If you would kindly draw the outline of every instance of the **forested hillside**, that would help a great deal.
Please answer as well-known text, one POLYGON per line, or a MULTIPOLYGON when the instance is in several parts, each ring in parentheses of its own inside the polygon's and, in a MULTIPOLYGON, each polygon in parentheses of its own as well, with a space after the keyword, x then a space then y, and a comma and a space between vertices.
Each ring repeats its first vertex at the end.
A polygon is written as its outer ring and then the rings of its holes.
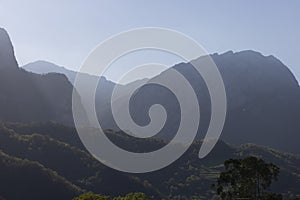
MULTIPOLYGON (((164 199, 175 199, 181 197, 195 198, 206 199, 214 197, 214 193, 211 189, 211 184, 215 181, 223 167, 224 160, 230 158, 240 158, 252 155, 260 157, 279 166, 281 170, 278 182, 274 183, 272 190, 278 192, 288 195, 300 195, 299 189, 300 185, 300 156, 298 155, 277 151, 271 148, 251 144, 247 144, 236 147, 232 146, 220 141, 212 152, 204 159, 200 160, 197 155, 202 141, 195 142, 185 155, 173 164, 159 171, 140 175, 126 174, 116 171, 104 166, 90 155, 83 147, 77 139, 76 129, 52 122, 47 123, 33 123, 29 124, 13 123, 2 123, 0 129, 0 149, 5 160, 11 160, 9 165, 17 167, 19 172, 28 171, 22 176, 11 176, 9 167, 5 166, 1 172, 7 179, 1 179, 11 182, 20 182, 30 180, 30 184, 26 184, 26 190, 16 187, 0 192, 3 197, 11 197, 8 199, 19 199, 13 196, 14 192, 32 194, 36 184, 40 187, 42 191, 47 188, 51 183, 58 186, 50 186, 54 189, 51 193, 63 194, 58 199, 66 199, 64 195, 74 196, 83 191, 92 191, 100 194, 112 196, 126 195, 131 192, 144 192, 149 197, 155 199, 159 198, 164 199), (45 176, 45 180, 33 174, 39 173, 40 170, 52 175, 45 176), (61 193, 59 188, 69 188, 67 193, 61 193), (33 175, 29 179, 28 174, 33 175), (46 182, 41 185, 41 181, 46 182)), ((126 149, 138 152, 160 147, 166 144, 161 140, 152 139, 144 140, 134 139, 120 132, 108 131, 106 134, 115 142, 126 149)), ((41 195, 46 193, 33 193, 36 195, 41 195)))

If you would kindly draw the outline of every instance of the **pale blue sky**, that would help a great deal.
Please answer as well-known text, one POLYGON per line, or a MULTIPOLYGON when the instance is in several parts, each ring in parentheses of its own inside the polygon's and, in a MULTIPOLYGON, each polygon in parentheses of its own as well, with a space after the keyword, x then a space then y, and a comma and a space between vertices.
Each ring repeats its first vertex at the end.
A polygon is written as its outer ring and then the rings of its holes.
POLYGON ((143 0, 109 0, 105 1, 97 0, 53 0, 49 1, 31 0, 0 0, 0 26, 8 30, 14 45, 18 61, 20 65, 37 60, 46 60, 73 69, 77 68, 92 49, 99 43, 111 35, 130 29, 139 27, 150 26, 171 28, 189 35, 205 47, 208 52, 212 53, 217 52, 221 53, 229 50, 238 51, 248 49, 259 51, 265 55, 274 55, 284 62, 292 70, 300 81, 299 55, 300 51, 300 1, 259 0, 249 1, 199 1, 153 0, 149 1, 143 0))

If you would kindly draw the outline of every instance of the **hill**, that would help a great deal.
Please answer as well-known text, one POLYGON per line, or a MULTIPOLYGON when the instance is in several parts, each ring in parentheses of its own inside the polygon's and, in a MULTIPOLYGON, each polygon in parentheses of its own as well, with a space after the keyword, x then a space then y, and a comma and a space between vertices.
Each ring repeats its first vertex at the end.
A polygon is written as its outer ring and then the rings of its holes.
MULTIPOLYGON (((213 151, 205 158, 200 160, 197 155, 202 141, 195 142, 184 156, 171 165, 158 171, 139 175, 122 173, 106 167, 90 156, 82 146, 76 142, 76 129, 55 123, 34 123, 28 124, 10 123, 1 125, 0 134, 0 150, 13 157, 17 157, 31 161, 37 162, 62 176, 73 184, 78 186, 84 190, 91 191, 105 195, 116 196, 139 191, 146 193, 152 199, 172 199, 185 198, 210 199, 215 195, 210 186, 218 175, 219 171, 223 169, 223 161, 230 158, 240 158, 252 155, 258 156, 268 162, 272 162, 280 167, 281 171, 278 182, 275 183, 271 190, 289 195, 299 195, 300 179, 300 156, 295 154, 281 152, 268 147, 251 144, 247 144, 239 146, 233 146, 223 142, 219 141, 213 151), (69 136, 74 134, 74 138, 69 136)), ((116 143, 123 148, 136 152, 147 151, 166 145, 164 141, 155 139, 145 139, 147 140, 134 139, 120 132, 109 131, 105 133, 116 143)), ((18 180, 12 176, 11 181, 18 180)))
POLYGON ((8 155, 0 151, 0 186, 0 196, 4 199, 9 199, 13 200, 22 199, 43 199, 47 200, 58 199, 70 199, 79 194, 83 192, 83 190, 73 184, 52 170, 43 166, 37 162, 26 160, 28 159, 22 159, 8 155))

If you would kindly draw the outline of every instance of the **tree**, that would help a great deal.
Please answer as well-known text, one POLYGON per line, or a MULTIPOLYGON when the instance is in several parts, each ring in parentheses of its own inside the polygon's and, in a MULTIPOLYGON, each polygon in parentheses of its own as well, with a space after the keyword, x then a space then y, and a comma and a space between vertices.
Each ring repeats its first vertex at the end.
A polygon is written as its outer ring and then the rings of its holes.
POLYGON ((72 200, 148 200, 147 196, 143 193, 138 192, 136 193, 130 193, 128 194, 124 197, 119 196, 119 197, 112 198, 108 196, 104 196, 97 194, 95 194, 91 192, 81 194, 79 197, 76 197, 72 200))
POLYGON ((97 194, 95 194, 91 192, 86 192, 88 193, 84 193, 79 196, 80 197, 76 197, 72 200, 108 200, 111 198, 108 196, 104 196, 97 194))
POLYGON ((265 163, 263 160, 253 156, 242 159, 232 159, 226 160, 224 164, 225 168, 225 172, 221 172, 216 184, 213 184, 213 187, 216 188, 218 194, 222 200, 237 199, 241 198, 246 199, 264 200, 271 199, 282 199, 282 196, 271 193, 266 193, 266 189, 268 189, 273 181, 276 181, 279 173, 279 167, 271 163, 265 163))
POLYGON ((128 194, 124 197, 116 197, 112 200, 148 200, 147 196, 143 193, 130 193, 128 194))

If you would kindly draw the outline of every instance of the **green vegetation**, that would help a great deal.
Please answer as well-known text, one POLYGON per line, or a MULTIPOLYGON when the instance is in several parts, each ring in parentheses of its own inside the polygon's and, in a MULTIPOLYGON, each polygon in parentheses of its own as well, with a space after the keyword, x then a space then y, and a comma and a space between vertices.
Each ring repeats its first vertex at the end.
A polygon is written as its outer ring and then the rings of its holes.
POLYGON ((31 161, 24 159, 17 158, 6 154, 0 151, 0 195, 2 199, 42 199, 46 200, 61 199, 71 199, 75 195, 79 194, 83 192, 83 190, 69 181, 63 177, 59 175, 54 171, 45 167, 37 162, 31 161))
MULTIPOLYGON (((198 159, 198 152, 201 145, 200 141, 194 143, 184 156, 168 167, 155 172, 143 174, 128 174, 119 172, 106 167, 91 156, 78 141, 76 130, 53 122, 47 123, 31 123, 27 124, 13 123, 0 123, 0 149, 6 157, 19 160, 6 165, 1 163, 0 195, 2 199, 15 200, 21 199, 14 194, 21 194, 28 199, 53 199, 60 200, 72 199, 88 191, 98 194, 102 197, 108 196, 121 199, 131 198, 130 193, 136 191, 141 192, 149 199, 209 199, 218 198, 216 192, 209 186, 218 179, 220 172, 224 170, 223 162, 227 159, 242 159, 251 155, 261 158, 267 162, 273 163, 281 169, 277 182, 272 183, 269 191, 279 193, 290 199, 299 197, 300 177, 300 156, 281 152, 268 148, 250 144, 237 147, 230 146, 220 140, 213 151, 204 159, 198 159), (39 171, 48 172, 43 175, 39 171), (36 188, 39 188, 40 192, 36 192, 36 188), (33 193, 35 198, 32 198, 33 193)), ((136 152, 146 151, 157 148, 165 144, 163 141, 154 139, 144 140, 135 139, 120 132, 107 131, 106 133, 111 140, 120 146, 136 152)))
POLYGON ((120 196, 112 198, 112 197, 107 196, 103 196, 99 194, 95 194, 91 192, 87 192, 87 193, 82 194, 78 197, 77 197, 72 200, 148 200, 147 196, 143 193, 130 193, 123 197, 120 196))
POLYGON ((262 200, 271 199, 278 200, 282 199, 282 195, 278 194, 267 193, 266 189, 269 189, 271 183, 277 179, 279 172, 279 167, 271 163, 265 163, 263 160, 253 156, 242 159, 232 159, 226 160, 224 164, 225 168, 225 171, 221 173, 219 177, 215 186, 218 194, 222 200, 241 199, 245 199, 262 200))
POLYGON ((112 199, 114 200, 148 200, 147 196, 143 193, 130 193, 128 194, 124 197, 116 197, 112 199))
POLYGON ((108 200, 111 198, 108 196, 103 196, 99 194, 95 194, 91 192, 87 192, 87 193, 82 194, 79 196, 73 199, 74 200, 108 200))

